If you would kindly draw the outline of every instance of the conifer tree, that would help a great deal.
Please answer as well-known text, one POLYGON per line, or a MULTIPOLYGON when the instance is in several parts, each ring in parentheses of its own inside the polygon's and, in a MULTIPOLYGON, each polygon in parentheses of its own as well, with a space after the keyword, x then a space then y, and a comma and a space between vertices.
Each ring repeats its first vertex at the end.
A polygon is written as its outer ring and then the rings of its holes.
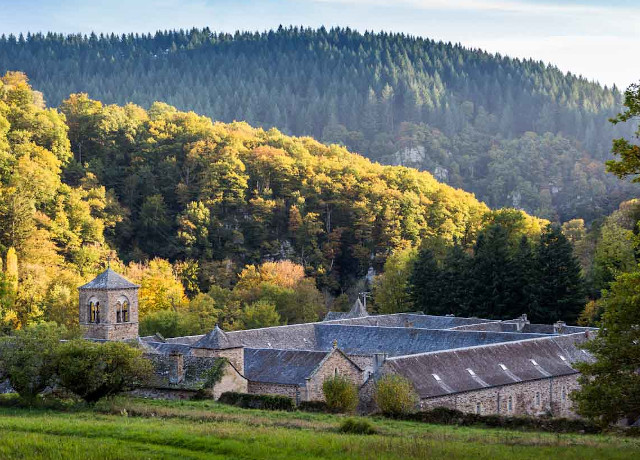
POLYGON ((409 294, 415 310, 430 314, 438 315, 443 314, 441 302, 441 275, 439 266, 433 251, 428 248, 423 248, 419 253, 414 265, 409 281, 409 294))
POLYGON ((557 226, 549 225, 541 235, 535 256, 535 272, 533 282, 534 292, 530 312, 530 321, 547 323, 559 320, 575 323, 586 302, 583 278, 578 260, 573 254, 573 249, 570 243, 557 226))
POLYGON ((468 283, 469 279, 471 263, 471 257, 456 240, 453 246, 446 252, 442 264, 443 265, 441 278, 444 292, 442 309, 445 314, 454 314, 457 316, 467 316, 471 314, 470 307, 472 300, 472 294, 469 289, 468 283))
POLYGON ((472 265, 470 272, 473 292, 472 309, 477 316, 488 318, 504 319, 513 308, 514 303, 518 301, 518 288, 515 284, 518 275, 513 253, 509 243, 509 234, 506 228, 501 225, 493 224, 480 234, 475 247, 472 265))

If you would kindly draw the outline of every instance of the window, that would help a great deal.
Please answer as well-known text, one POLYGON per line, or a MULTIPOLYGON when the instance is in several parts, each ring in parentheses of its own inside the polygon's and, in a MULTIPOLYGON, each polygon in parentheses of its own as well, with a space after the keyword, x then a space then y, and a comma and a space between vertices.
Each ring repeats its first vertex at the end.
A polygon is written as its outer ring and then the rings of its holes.
POLYGON ((119 300, 116 305, 116 322, 118 323, 122 322, 122 304, 119 300))
POLYGON ((538 408, 541 405, 541 401, 540 392, 536 392, 535 403, 538 408))
POLYGON ((89 322, 92 323, 100 323, 100 305, 99 301, 93 301, 93 300, 89 302, 89 322))
POLYGON ((338 370, 336 367, 334 370, 334 375, 336 378, 339 374, 338 375, 338 370))
POLYGON ((507 407, 508 412, 512 412, 513 410, 513 400, 512 396, 509 396, 508 400, 507 407))
POLYGON ((480 403, 476 403, 476 414, 481 414, 481 405, 480 403))
POLYGON ((125 300, 122 305, 123 305, 122 313, 123 317, 123 322, 128 322, 130 321, 129 312, 129 302, 126 300, 125 300))
POLYGON ((566 388, 564 385, 562 388, 562 396, 561 396, 563 401, 567 400, 566 399, 566 388))

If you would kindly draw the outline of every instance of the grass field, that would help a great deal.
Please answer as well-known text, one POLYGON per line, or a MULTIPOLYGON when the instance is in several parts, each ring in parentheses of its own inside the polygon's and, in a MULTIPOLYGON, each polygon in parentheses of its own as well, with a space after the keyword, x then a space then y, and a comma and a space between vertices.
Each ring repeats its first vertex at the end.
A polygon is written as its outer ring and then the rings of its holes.
POLYGON ((0 408, 0 459, 280 459, 396 459, 400 458, 445 459, 469 458, 478 459, 621 459, 640 458, 640 439, 601 435, 567 435, 474 428, 462 428, 378 419, 371 419, 379 434, 369 436, 339 434, 337 429, 344 417, 323 414, 274 412, 239 409, 207 401, 174 402, 119 398, 114 401, 100 404, 93 409, 76 407, 61 411, 48 409, 0 408))

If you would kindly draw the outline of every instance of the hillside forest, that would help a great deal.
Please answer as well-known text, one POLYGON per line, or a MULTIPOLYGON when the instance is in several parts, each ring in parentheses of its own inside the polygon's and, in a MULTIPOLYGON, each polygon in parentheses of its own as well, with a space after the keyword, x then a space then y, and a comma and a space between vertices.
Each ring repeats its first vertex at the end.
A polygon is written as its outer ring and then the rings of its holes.
POLYGON ((0 81, 0 247, 4 266, 0 278, 0 320, 5 331, 48 319, 72 327, 77 324, 77 287, 103 269, 108 256, 113 256, 112 266, 140 285, 141 333, 194 334, 210 330, 216 322, 229 329, 318 320, 328 309, 345 310, 360 292, 374 287, 373 312, 417 310, 498 317, 507 314, 528 312, 538 319, 576 321, 590 295, 593 300, 619 270, 638 263, 633 238, 637 230, 638 202, 626 202, 600 225, 587 228, 582 220, 569 221, 560 228, 516 209, 492 210, 471 194, 437 181, 430 173, 406 167, 380 165, 335 144, 328 146, 307 137, 290 137, 275 129, 254 128, 244 122, 222 123, 157 102, 147 110, 135 105, 106 105, 83 94, 72 94, 56 109, 46 107, 42 94, 32 89, 24 73, 9 72, 0 81), (480 287, 488 268, 504 263, 508 277, 491 280, 496 285, 513 285, 512 295, 524 297, 507 312, 485 308, 501 293, 491 289, 476 290, 473 302, 462 302, 463 310, 454 311, 419 296, 416 266, 433 266, 434 283, 457 279, 480 287), (524 292, 519 281, 528 277, 537 288, 524 292), (555 292, 563 292, 551 307, 543 301, 555 292), (385 291, 385 278, 402 277, 385 291))
MULTIPOLYGON (((85 93, 104 103, 125 106, 129 101, 149 111, 156 100, 227 123, 237 120, 268 130, 274 127, 286 135, 310 136, 324 143, 341 145, 374 161, 414 167, 431 172, 440 181, 473 193, 492 208, 513 207, 557 223, 583 218, 587 225, 615 211, 621 202, 638 196, 638 186, 605 173, 604 162, 610 158, 611 139, 631 136, 629 124, 611 124, 606 121, 621 110, 623 96, 617 88, 604 87, 541 62, 514 59, 456 45, 401 34, 356 32, 347 28, 321 29, 281 28, 267 32, 217 33, 204 29, 169 31, 138 35, 90 35, 32 34, 0 37, 0 71, 25 71, 34 87, 45 95, 50 106, 57 107, 73 93, 85 93)), ((82 144, 75 144, 78 161, 82 161, 82 144)))

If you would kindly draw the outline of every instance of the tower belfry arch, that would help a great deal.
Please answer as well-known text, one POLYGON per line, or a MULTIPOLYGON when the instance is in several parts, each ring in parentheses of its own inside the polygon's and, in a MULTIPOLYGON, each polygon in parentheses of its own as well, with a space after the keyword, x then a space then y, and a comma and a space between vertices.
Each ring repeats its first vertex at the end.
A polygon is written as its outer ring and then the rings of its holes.
POLYGON ((132 283, 111 269, 109 264, 108 268, 91 281, 79 288, 79 322, 84 332, 84 337, 90 339, 121 340, 136 339, 138 335, 138 291, 140 286, 132 283))

